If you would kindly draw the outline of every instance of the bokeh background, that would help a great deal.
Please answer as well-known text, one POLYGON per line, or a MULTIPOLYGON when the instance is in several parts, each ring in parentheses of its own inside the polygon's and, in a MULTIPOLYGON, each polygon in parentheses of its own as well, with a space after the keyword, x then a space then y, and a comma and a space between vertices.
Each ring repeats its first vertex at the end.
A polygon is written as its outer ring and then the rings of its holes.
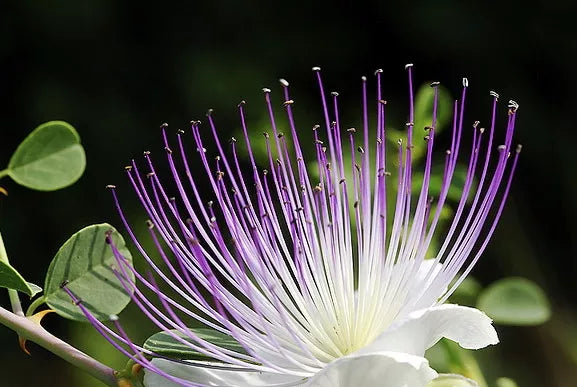
MULTIPOLYGON (((105 184, 128 188, 122 166, 145 150, 161 151, 159 124, 166 121, 175 130, 204 115, 207 108, 214 108, 224 137, 238 128, 236 105, 243 98, 257 118, 263 111, 261 87, 276 87, 279 76, 290 80, 298 109, 317 120, 320 113, 311 66, 322 66, 329 88, 340 91, 354 115, 358 110, 359 77, 383 67, 386 99, 394 101, 401 124, 406 104, 406 76, 402 65, 414 62, 417 83, 439 79, 454 96, 460 89, 462 76, 468 76, 471 85, 467 114, 468 122, 488 115, 487 91, 498 90, 505 101, 512 97, 520 103, 516 140, 525 146, 508 205, 490 247, 474 272, 483 285, 509 275, 529 277, 545 289, 553 306, 553 319, 540 327, 498 327, 502 343, 494 356, 485 356, 484 366, 490 376, 511 376, 522 386, 574 386, 577 382, 577 201, 577 165, 575 153, 577 70, 577 8, 573 1, 471 2, 452 0, 379 1, 363 3, 321 0, 312 2, 234 1, 145 2, 101 0, 65 1, 3 0, 0 15, 0 111, 3 123, 0 132, 0 166, 6 165, 13 150, 29 131, 45 121, 62 118, 78 129, 89 160, 86 172, 75 186, 48 194, 27 190, 4 178, 0 183, 11 195, 0 198, 0 225, 12 262, 28 280, 41 284, 48 265, 60 245, 75 231, 86 225, 106 221, 120 225, 105 184)), ((14 333, 0 326, 0 386, 98 386, 58 358, 31 343, 32 358, 20 351, 14 333)), ((88 326, 49 315, 44 322, 49 329, 114 366, 121 367, 124 360, 112 354, 88 326)), ((143 339, 154 330, 138 320, 124 317, 125 325, 143 339)), ((125 195, 127 211, 135 212, 138 206, 125 195)), ((9 305, 5 292, 0 292, 1 305, 9 305)))

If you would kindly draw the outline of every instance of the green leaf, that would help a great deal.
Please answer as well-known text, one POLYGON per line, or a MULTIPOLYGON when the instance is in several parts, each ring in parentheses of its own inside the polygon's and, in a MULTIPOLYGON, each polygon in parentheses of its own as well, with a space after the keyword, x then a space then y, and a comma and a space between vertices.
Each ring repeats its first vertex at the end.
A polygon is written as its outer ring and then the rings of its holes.
POLYGON ((496 281, 483 291, 479 298, 477 306, 482 310, 498 324, 511 325, 536 325, 544 323, 550 318, 551 312, 549 302, 544 292, 539 286, 525 278, 510 277, 496 281))
MULTIPOLYGON (((62 283, 67 282, 67 286, 99 320, 108 320, 110 316, 118 313, 124 309, 131 299, 114 272, 113 268, 120 270, 111 248, 106 242, 106 234, 111 232, 110 236, 112 241, 129 265, 132 265, 132 258, 130 253, 127 249, 123 238, 111 225, 105 223, 88 226, 76 233, 64 243, 52 261, 48 270, 45 283, 45 291, 46 303, 59 314, 64 317, 75 320, 86 320, 78 306, 74 305, 70 297, 61 287, 62 283)), ((126 268, 127 275, 132 279, 134 278, 131 270, 126 268)))
POLYGON ((30 298, 31 296, 31 298, 43 291, 42 287, 30 282, 27 282, 28 285, 31 290, 30 298))
POLYGON ((76 130, 68 123, 61 121, 52 121, 43 124, 38 127, 24 139, 10 159, 7 171, 13 180, 22 185, 35 190, 50 191, 66 187, 78 180, 84 171, 86 163, 85 153, 76 130))
MULTIPOLYGON (((163 331, 155 334, 148 338, 144 344, 144 348, 156 353, 156 354, 178 359, 211 361, 212 358, 204 354, 198 352, 194 350, 187 345, 173 338, 169 333, 163 331)), ((246 354, 245 348, 230 336, 219 332, 209 328, 188 328, 194 333, 201 338, 220 347, 239 353, 246 354)), ((175 330, 170 331, 187 342, 194 343, 196 342, 190 338, 175 330)))
POLYGON ((32 286, 33 284, 28 283, 10 264, 0 260, 0 287, 17 290, 27 294, 32 297, 38 292, 32 286))
POLYGON ((517 383, 512 379, 505 377, 501 377, 496 380, 496 387, 518 387, 517 383))
POLYGON ((442 374, 427 384, 427 387, 478 387, 478 384, 474 381, 463 376, 455 374, 442 374))

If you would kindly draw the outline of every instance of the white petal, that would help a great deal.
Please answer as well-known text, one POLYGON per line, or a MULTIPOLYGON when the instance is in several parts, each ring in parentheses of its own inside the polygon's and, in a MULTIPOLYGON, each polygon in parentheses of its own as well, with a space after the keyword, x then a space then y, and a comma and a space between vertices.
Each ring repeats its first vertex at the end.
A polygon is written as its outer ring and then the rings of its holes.
POLYGON ((361 353, 368 353, 380 351, 391 351, 408 353, 418 356, 423 356, 425 351, 443 337, 456 341, 462 347, 468 349, 477 349, 498 343, 498 338, 491 319, 478 309, 456 305, 446 304, 425 309, 419 310, 409 314, 405 319, 394 323, 373 342, 359 351, 361 353))
MULTIPOLYGON (((245 387, 285 387, 302 386, 305 381, 303 377, 254 371, 237 371, 188 365, 183 364, 162 359, 152 359, 152 365, 173 376, 184 380, 203 385, 210 386, 245 387)), ((150 371, 145 371, 144 385, 152 387, 175 387, 180 385, 150 371)))
POLYGON ((428 382, 437 376, 436 372, 430 368, 426 359, 422 357, 393 352, 378 352, 366 354, 355 354, 335 360, 311 378, 305 386, 310 387, 418 387, 425 387, 428 382))

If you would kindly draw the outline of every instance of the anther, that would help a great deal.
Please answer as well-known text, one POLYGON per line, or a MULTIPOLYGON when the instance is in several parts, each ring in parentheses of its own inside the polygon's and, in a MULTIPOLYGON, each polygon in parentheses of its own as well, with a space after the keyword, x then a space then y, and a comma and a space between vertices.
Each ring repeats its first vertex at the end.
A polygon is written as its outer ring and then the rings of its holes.
POLYGON ((476 130, 477 127, 480 123, 481 122, 477 120, 477 122, 476 120, 473 124, 473 128, 475 128, 476 130))
POLYGON ((280 84, 285 87, 288 87, 289 86, 289 82, 286 80, 282 78, 280 79, 279 80, 280 84))
POLYGON ((154 227, 154 223, 150 220, 146 220, 145 222, 148 228, 149 229, 153 229, 154 227))
POLYGON ((267 132, 263 132, 262 134, 267 140, 269 138, 269 134, 267 132))
POLYGON ((150 151, 144 151, 143 154, 145 157, 150 155, 150 151))
POLYGON ((279 132, 277 135, 277 139, 278 137, 279 139, 283 137, 284 137, 284 133, 283 132, 279 132))
POLYGON ((162 123, 160 126, 161 129, 164 128, 168 127, 168 124, 166 123, 162 123))
POLYGON ((347 179, 343 178, 339 180, 339 184, 342 184, 346 182, 346 180, 347 179))
POLYGON ((412 65, 414 64, 410 63, 405 65, 405 69, 409 69, 410 68, 414 66, 412 65))
POLYGON ((468 80, 467 78, 463 78, 462 83, 463 81, 463 87, 468 87, 469 85, 468 80))
POLYGON ((317 66, 315 67, 314 68, 313 66, 312 71, 318 72, 321 71, 321 68, 317 66))
POLYGON ((445 154, 446 152, 446 155, 451 155, 451 150, 446 150, 445 154))
POLYGON ((406 125, 408 127, 414 126, 414 123, 412 122, 407 122, 406 125))
POLYGON ((383 69, 378 69, 376 70, 375 70, 374 74, 375 76, 380 73, 383 73, 383 69))
POLYGON ((181 129, 178 129, 177 132, 178 135, 183 134, 185 134, 185 131, 181 129))
POLYGON ((316 124, 315 124, 312 129, 314 131, 316 131, 319 127, 320 129, 320 125, 316 124))
POLYGON ((211 108, 207 110, 207 114, 206 112, 207 117, 210 117, 214 111, 215 110, 211 108))
POLYGON ((522 144, 518 144, 516 148, 516 153, 520 153, 522 149, 522 144))
POLYGON ((356 129, 354 128, 348 128, 346 131, 350 133, 356 133, 356 129))
POLYGON ((367 80, 366 76, 362 76, 361 78, 362 82, 366 82, 367 80))
POLYGON ((64 280, 62 283, 61 281, 60 288, 64 288, 65 287, 69 284, 69 280, 64 280))
POLYGON ((146 174, 147 179, 148 178, 150 178, 156 175, 155 174, 154 172, 150 172, 146 174))
POLYGON ((513 109, 516 110, 519 108, 519 104, 515 101, 513 100, 509 100, 508 105, 508 107, 513 109))
POLYGON ((323 141, 319 140, 315 140, 315 144, 322 145, 324 144, 323 141))
POLYGON ((480 130, 479 131, 481 134, 484 133, 485 129, 486 128, 482 127, 478 129, 480 130))
POLYGON ((232 144, 237 142, 237 141, 235 137, 230 137, 232 138, 228 141, 232 144))
POLYGON ((172 150, 168 147, 163 148, 165 149, 165 150, 168 154, 172 154, 172 150))
POLYGON ((265 93, 270 93, 271 91, 271 89, 267 88, 262 88, 262 91, 265 93))
POLYGON ((439 81, 435 81, 430 83, 430 87, 436 87, 440 85, 440 82, 439 81))
POLYGON ((382 99, 378 101, 380 104, 385 105, 387 104, 387 101, 382 99))
POLYGON ((363 148, 364 147, 359 146, 357 149, 357 150, 359 153, 364 154, 365 152, 363 148))
POLYGON ((117 187, 114 185, 106 185, 106 188, 109 189, 114 189, 117 187))
POLYGON ((491 91, 488 93, 496 99, 500 98, 499 97, 499 94, 494 91, 491 91))
POLYGON ((294 104, 294 100, 288 100, 283 102, 283 106, 286 106, 284 107, 294 104))
POLYGON ((331 92, 331 96, 335 97, 339 96, 339 93, 337 92, 333 92, 335 91, 331 92))
POLYGON ((502 151, 506 149, 506 146, 504 145, 500 145, 496 148, 500 151, 502 151))

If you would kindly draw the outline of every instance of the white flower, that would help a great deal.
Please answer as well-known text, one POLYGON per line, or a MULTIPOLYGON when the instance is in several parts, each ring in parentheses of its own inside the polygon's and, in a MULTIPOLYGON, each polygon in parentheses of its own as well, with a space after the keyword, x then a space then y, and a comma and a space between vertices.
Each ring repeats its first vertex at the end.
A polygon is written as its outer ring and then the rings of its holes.
POLYGON ((135 272, 135 282, 114 246, 119 266, 118 275, 127 290, 135 290, 133 298, 142 311, 176 342, 192 353, 201 353, 211 361, 181 361, 164 358, 131 342, 117 322, 118 335, 92 320, 100 331, 144 368, 146 386, 226 386, 421 387, 437 376, 423 354, 443 336, 473 350, 499 342, 490 318, 474 308, 443 304, 476 263, 491 237, 505 201, 520 149, 510 158, 517 103, 510 102, 503 145, 494 147, 497 95, 493 92, 493 111, 487 132, 476 123, 471 126, 472 144, 468 154, 468 170, 453 220, 434 259, 425 259, 437 227, 457 163, 464 127, 464 103, 468 82, 464 81, 461 100, 455 103, 450 147, 445 157, 441 189, 435 199, 429 193, 438 105, 438 82, 432 84, 435 94, 430 127, 426 128, 426 153, 419 195, 413 198, 413 155, 414 119, 412 65, 408 65, 410 102, 406 144, 399 143, 398 156, 386 156, 385 106, 381 90, 381 72, 377 70, 376 122, 369 126, 366 78, 362 82, 363 128, 343 130, 338 110, 338 93, 326 98, 318 67, 314 69, 320 87, 325 129, 313 128, 316 152, 315 175, 303 153, 292 111, 288 82, 281 80, 288 124, 286 137, 276 125, 270 89, 264 90, 273 135, 264 135, 269 157, 268 171, 259 170, 253 154, 244 117, 244 102, 239 105, 243 133, 252 169, 243 172, 237 154, 237 141, 233 139, 230 152, 224 149, 210 111, 207 126, 213 136, 218 156, 213 160, 201 136, 200 121, 192 122, 192 134, 200 161, 189 161, 180 131, 176 148, 169 146, 164 125, 163 134, 176 199, 171 198, 153 166, 150 154, 145 152, 148 182, 141 178, 135 162, 126 172, 149 218, 150 233, 166 270, 153 261, 135 237, 119 205, 121 218, 142 255, 175 296, 169 297, 152 278, 135 272), (192 318, 237 342, 237 349, 224 348, 187 328, 192 318), (197 169, 204 169, 214 199, 208 206, 202 201, 197 169), (161 306, 136 287, 137 282, 156 293, 161 306), (396 192, 386 189, 395 174, 398 182, 396 192), (376 142, 369 134, 372 125, 376 142), (386 196, 396 194, 395 202, 386 196))

